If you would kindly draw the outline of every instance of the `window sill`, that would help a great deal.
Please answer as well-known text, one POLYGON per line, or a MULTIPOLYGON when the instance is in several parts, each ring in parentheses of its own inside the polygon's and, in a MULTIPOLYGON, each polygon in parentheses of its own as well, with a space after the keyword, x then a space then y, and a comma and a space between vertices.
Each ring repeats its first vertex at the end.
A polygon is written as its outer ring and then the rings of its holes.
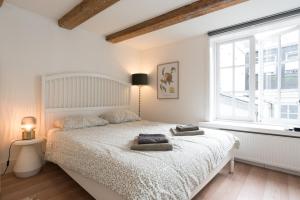
POLYGON ((207 128, 211 128, 218 129, 234 131, 246 132, 250 133, 268 135, 278 136, 287 137, 300 138, 300 132, 298 132, 290 131, 281 126, 266 125, 262 124, 250 123, 241 122, 225 121, 213 121, 209 122, 199 122, 199 126, 207 128))

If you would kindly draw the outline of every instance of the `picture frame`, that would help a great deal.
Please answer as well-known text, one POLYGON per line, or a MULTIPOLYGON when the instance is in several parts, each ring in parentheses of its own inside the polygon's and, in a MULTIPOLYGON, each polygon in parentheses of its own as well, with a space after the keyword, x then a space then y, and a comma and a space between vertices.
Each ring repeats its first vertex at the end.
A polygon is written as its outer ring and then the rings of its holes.
POLYGON ((180 62, 176 61, 174 62, 170 62, 159 64, 157 66, 157 99, 179 99, 179 63, 180 62))

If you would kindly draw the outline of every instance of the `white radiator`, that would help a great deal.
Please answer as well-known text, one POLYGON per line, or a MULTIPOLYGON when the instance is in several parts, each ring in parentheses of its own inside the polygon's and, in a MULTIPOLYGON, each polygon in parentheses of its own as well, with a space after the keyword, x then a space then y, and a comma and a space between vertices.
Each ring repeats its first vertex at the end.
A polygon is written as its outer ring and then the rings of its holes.
POLYGON ((240 148, 237 152, 236 158, 260 164, 266 165, 266 167, 272 167, 284 169, 289 171, 300 172, 300 138, 294 138, 274 136, 249 133, 243 132, 229 131, 240 139, 240 148))

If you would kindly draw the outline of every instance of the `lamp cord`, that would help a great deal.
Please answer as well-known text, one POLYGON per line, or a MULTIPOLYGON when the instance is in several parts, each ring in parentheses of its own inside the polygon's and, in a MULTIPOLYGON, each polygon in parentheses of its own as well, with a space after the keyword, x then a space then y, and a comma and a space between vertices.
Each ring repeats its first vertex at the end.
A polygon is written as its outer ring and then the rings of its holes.
POLYGON ((8 158, 6 163, 6 167, 3 173, 3 174, 0 175, 3 176, 4 176, 9 166, 10 162, 11 151, 12 145, 17 141, 21 141, 19 140, 13 140, 15 141, 11 142, 9 149, 9 151, 8 158))

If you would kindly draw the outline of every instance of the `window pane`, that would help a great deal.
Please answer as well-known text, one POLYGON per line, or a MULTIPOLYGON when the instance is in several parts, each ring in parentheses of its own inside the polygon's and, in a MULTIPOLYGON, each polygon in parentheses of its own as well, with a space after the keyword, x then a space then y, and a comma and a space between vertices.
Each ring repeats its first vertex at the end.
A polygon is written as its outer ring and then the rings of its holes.
POLYGON ((281 61, 285 62, 288 61, 293 61, 297 60, 298 56, 298 45, 296 44, 289 44, 291 45, 282 46, 281 51, 281 61))
POLYGON ((233 101, 233 97, 231 95, 221 94, 219 96, 219 114, 221 118, 232 118, 233 114, 233 107, 232 103, 233 101))
POLYGON ((299 64, 297 60, 296 62, 290 62, 281 65, 281 88, 284 89, 297 89, 298 87, 298 68, 299 64))
POLYGON ((249 117, 249 110, 250 102, 249 95, 248 91, 244 92, 236 92, 235 95, 235 116, 238 117, 242 117, 244 118, 249 117))
POLYGON ((220 45, 220 51, 219 49, 220 55, 220 67, 225 67, 232 66, 233 64, 233 44, 231 43, 226 44, 220 45))
POLYGON ((288 46, 296 44, 299 42, 299 30, 295 30, 290 32, 289 32, 282 35, 281 38, 281 44, 282 48, 284 46, 288 46))
POLYGON ((263 51, 263 62, 267 64, 271 64, 277 62, 278 50, 276 46, 272 47, 270 47, 270 48, 263 51))
POLYGON ((298 117, 298 115, 296 114, 289 114, 289 119, 297 119, 298 117))
POLYGON ((259 97, 260 99, 262 111, 261 109, 261 115, 263 119, 271 119, 275 117, 276 117, 276 113, 279 113, 281 108, 278 103, 278 94, 277 90, 264 90, 262 94, 263 95, 259 97))
POLYGON ((231 68, 221 68, 220 71, 220 86, 221 92, 232 92, 233 86, 233 69, 231 68))
POLYGON ((246 75, 249 76, 249 73, 246 74, 245 66, 237 66, 239 67, 235 67, 235 91, 245 91, 246 89, 246 79, 249 83, 249 77, 246 78, 246 75))
POLYGON ((287 109, 287 105, 282 105, 281 108, 281 112, 284 113, 282 112, 287 113, 288 107, 287 109))
POLYGON ((297 119, 298 117, 298 112, 299 102, 298 104, 299 98, 299 91, 297 90, 281 90, 280 93, 281 111, 281 113, 287 113, 287 117, 290 119, 297 119))
POLYGON ((279 48, 278 40, 279 42, 278 37, 273 37, 271 38, 267 38, 262 41, 261 40, 262 46, 262 58, 260 58, 262 61, 263 73, 264 85, 264 89, 277 89, 278 87, 278 80, 277 69, 278 63, 277 65, 278 59, 278 46, 279 48))
POLYGON ((290 105, 289 108, 289 113, 298 113, 298 106, 296 105, 290 105))
POLYGON ((276 64, 272 65, 272 64, 268 65, 264 65, 263 69, 264 81, 264 89, 277 89, 278 80, 276 79, 278 79, 277 72, 277 68, 276 64))
POLYGON ((249 45, 250 45, 248 40, 245 40, 241 41, 235 42, 235 53, 234 51, 235 57, 235 61, 234 65, 236 66, 240 65, 244 65, 249 64, 249 58, 247 58, 247 55, 249 55, 249 45))

